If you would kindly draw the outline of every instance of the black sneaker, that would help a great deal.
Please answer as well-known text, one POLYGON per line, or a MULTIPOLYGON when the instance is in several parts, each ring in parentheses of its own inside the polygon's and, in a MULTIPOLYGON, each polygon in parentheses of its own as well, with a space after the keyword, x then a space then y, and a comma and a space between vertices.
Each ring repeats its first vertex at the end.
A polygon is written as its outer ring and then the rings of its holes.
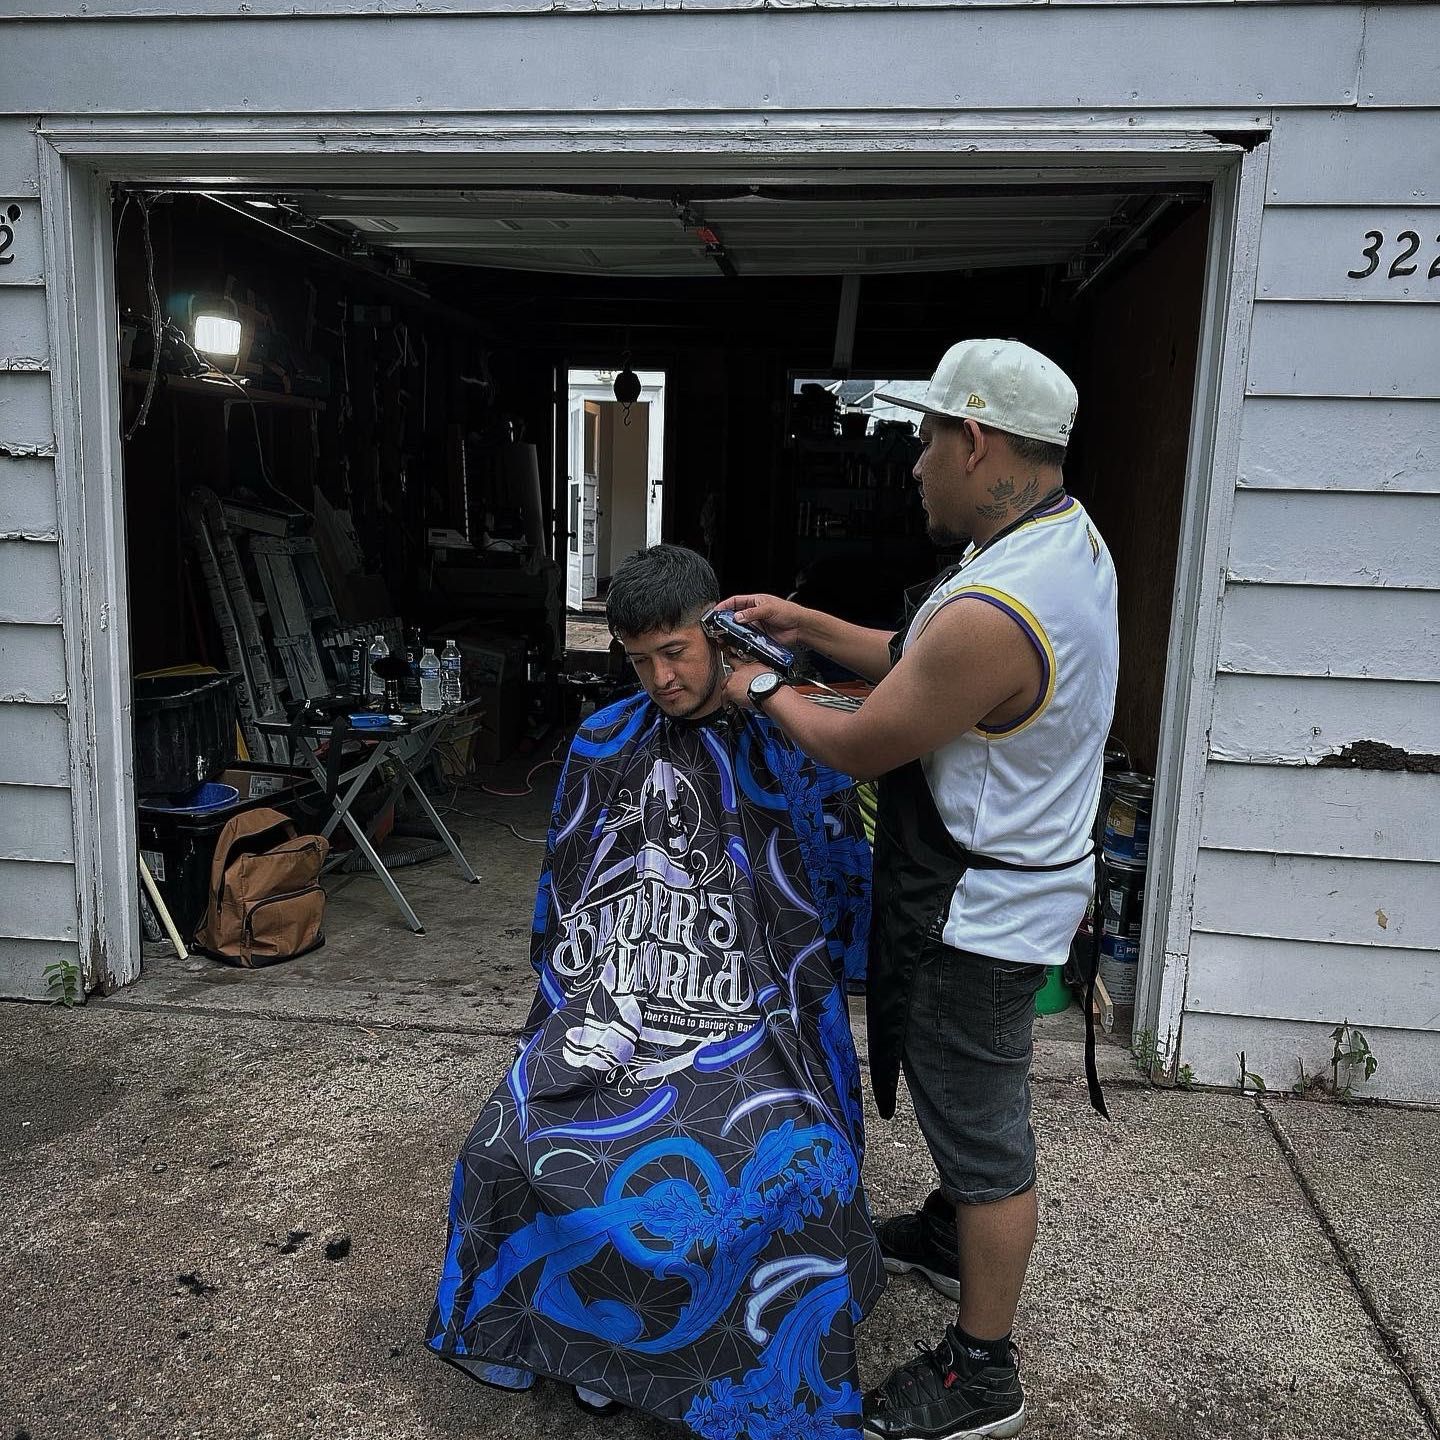
POLYGON ((938 1189, 928 1196, 921 1211, 898 1215, 882 1221, 875 1228, 887 1271, 898 1274, 915 1271, 924 1276, 937 1291, 957 1303, 961 1298, 958 1247, 954 1208, 938 1189))
POLYGON ((935 1351, 922 1351, 915 1361, 897 1368, 881 1386, 864 1396, 864 1435, 869 1440, 999 1440, 1018 1435, 1025 1423, 1025 1401, 1012 1346, 1007 1365, 998 1365, 987 1358, 976 1359, 951 1328, 935 1351))

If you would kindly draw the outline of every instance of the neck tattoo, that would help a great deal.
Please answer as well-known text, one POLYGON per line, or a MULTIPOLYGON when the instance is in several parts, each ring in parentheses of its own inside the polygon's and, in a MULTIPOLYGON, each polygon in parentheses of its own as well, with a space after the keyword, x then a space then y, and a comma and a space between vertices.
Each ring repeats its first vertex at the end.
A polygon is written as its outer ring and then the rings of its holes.
POLYGON ((979 515, 988 520, 1002 520, 1013 514, 1021 512, 1033 506, 1039 496, 1039 478, 1033 476, 1020 487, 1013 479, 1001 479, 988 488, 994 502, 977 505, 976 510, 979 515))

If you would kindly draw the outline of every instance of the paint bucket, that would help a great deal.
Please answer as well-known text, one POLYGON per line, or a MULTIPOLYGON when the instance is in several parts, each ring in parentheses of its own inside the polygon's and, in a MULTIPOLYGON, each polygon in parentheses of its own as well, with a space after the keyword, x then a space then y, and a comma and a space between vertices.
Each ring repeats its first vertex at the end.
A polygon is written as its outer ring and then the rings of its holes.
POLYGON ((1106 858, 1100 868, 1099 881, 1102 934, 1136 940, 1140 938, 1145 872, 1144 866, 1131 865, 1106 858))
POLYGON ((1147 859, 1153 798, 1153 780, 1148 776, 1134 772, 1122 772, 1109 778, 1102 796, 1104 819, 1102 850, 1105 859, 1143 867, 1147 859))
POLYGON ((1099 960, 1099 974, 1114 1006, 1134 1005, 1138 972, 1139 940, 1120 936, 1102 935, 1099 960))
POLYGON ((1097 883, 1098 922, 1101 927, 1099 972, 1114 1005, 1134 1004, 1137 982, 1145 876, 1145 867, 1117 861, 1106 856, 1098 868, 1097 883))

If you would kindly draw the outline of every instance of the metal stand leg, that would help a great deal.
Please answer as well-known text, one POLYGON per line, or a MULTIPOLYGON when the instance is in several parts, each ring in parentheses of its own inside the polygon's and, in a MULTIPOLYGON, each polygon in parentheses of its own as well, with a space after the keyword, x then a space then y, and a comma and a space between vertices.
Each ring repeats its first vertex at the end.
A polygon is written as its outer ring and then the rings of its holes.
MULTIPOLYGON (((348 817, 351 806, 384 756, 387 747, 382 743, 376 745, 365 761, 359 766, 340 777, 340 785, 349 782, 342 798, 337 792, 334 814, 321 832, 327 839, 340 821, 348 817)), ((323 785, 326 778, 322 769, 320 776, 323 785)))
POLYGON ((428 816, 439 837, 449 850, 467 881, 471 883, 479 883, 480 877, 476 875, 452 834, 445 825, 430 801, 412 775, 406 770, 405 780, 413 794, 428 816))
MULTIPOLYGON (((343 794, 337 792, 333 800, 334 811, 321 832, 327 840, 340 822, 344 824, 369 864, 401 912, 409 928, 416 934, 424 934, 425 930, 416 913, 391 875, 367 834, 350 812, 351 806, 390 747, 382 741, 378 743, 360 765, 341 776, 341 784, 345 786, 343 794)), ((319 758, 319 744, 306 735, 304 741, 311 770, 323 787, 327 781, 326 768, 319 758)))
POLYGON ((370 865, 404 916, 410 929, 417 935, 425 933, 424 927, 359 824, 347 810, 341 817, 345 825, 366 857, 370 865))
POLYGON ((444 725, 435 725, 413 756, 399 755, 394 757, 400 773, 386 798, 386 805, 392 804, 403 789, 408 788, 415 797, 426 814, 439 839, 445 844, 468 883, 479 883, 480 876, 476 875, 452 834, 415 778, 414 771, 423 764, 448 727, 444 725))

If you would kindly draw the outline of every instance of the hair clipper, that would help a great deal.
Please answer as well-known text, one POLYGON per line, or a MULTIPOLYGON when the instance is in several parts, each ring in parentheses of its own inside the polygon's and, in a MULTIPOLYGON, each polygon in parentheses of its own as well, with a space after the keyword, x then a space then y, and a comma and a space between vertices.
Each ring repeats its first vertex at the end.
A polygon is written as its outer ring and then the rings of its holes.
POLYGON ((701 624, 708 637, 716 643, 748 659, 771 668, 787 680, 793 679, 796 665, 796 657, 792 651, 772 640, 757 629, 739 622, 732 611, 717 610, 712 610, 702 617, 701 624))

